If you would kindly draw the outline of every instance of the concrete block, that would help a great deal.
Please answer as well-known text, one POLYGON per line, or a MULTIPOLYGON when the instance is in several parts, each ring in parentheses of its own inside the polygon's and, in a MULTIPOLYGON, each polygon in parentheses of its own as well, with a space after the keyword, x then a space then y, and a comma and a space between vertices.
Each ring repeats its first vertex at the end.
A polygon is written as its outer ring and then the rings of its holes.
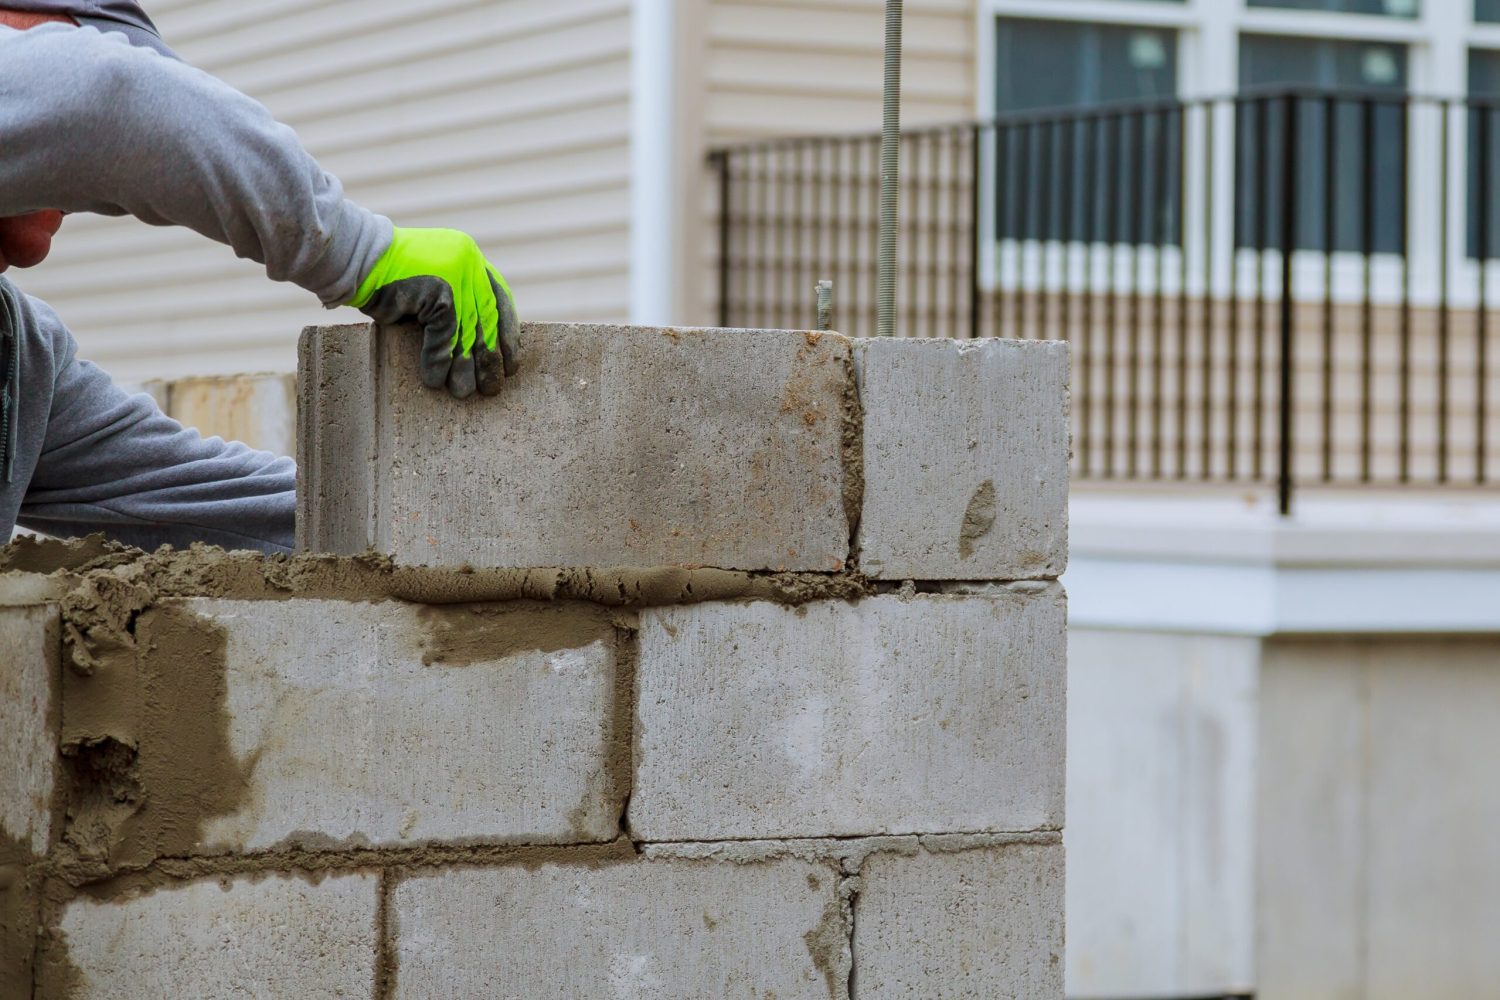
POLYGON ((1066 566, 1069 439, 1067 346, 1061 343, 988 340, 881 339, 856 341, 855 359, 864 418, 864 498, 858 536, 861 569, 879 579, 966 580, 1053 578, 1066 566))
POLYGON ((238 763, 239 794, 203 822, 199 850, 259 850, 277 846, 398 845, 432 841, 549 843, 609 840, 617 836, 628 779, 628 751, 616 691, 616 631, 601 609, 564 602, 422 608, 398 603, 195 600, 176 610, 177 622, 150 611, 137 628, 150 640, 183 629, 222 634, 227 749, 238 763))
POLYGON ((355 553, 372 547, 406 564, 500 566, 611 566, 696 565, 747 570, 838 570, 847 560, 849 534, 843 454, 851 342, 839 336, 788 332, 530 324, 523 329, 522 371, 493 399, 454 400, 419 384, 415 331, 361 326, 308 329, 302 339, 299 546, 314 551, 355 553))
POLYGON ((853 952, 860 1000, 992 1000, 1003 997, 1060 1000, 1063 996, 1063 850, 1061 845, 1016 844, 950 853, 921 853, 910 856, 874 855, 865 863, 857 902, 853 952))
POLYGON ((194 377, 148 383, 142 388, 156 399, 163 412, 187 426, 196 428, 205 436, 216 436, 280 455, 295 455, 297 419, 297 377, 289 374, 252 374, 232 376, 194 377))
POLYGON ((481 870, 456 870, 405 879, 394 889, 392 922, 398 970, 395 995, 400 998, 488 997, 497 1000, 571 1000, 582 997, 650 998, 654 1000, 699 1000, 710 997, 774 997, 778 1000, 848 1000, 848 928, 836 867, 796 860, 748 864, 644 860, 587 864, 554 863, 481 870))
POLYGON ((56 698, 60 677, 60 627, 57 607, 51 604, 26 607, 0 607, 0 707, 0 865, 19 862, 25 855, 40 856, 47 852, 51 840, 58 752, 59 707, 56 698))
POLYGON ((1057 585, 1032 586, 991 596, 882 596, 855 602, 817 602, 794 608, 769 603, 713 604, 648 610, 640 616, 636 782, 630 805, 630 828, 643 840, 697 840, 1033 830, 1060 827, 1063 819, 1065 663, 1063 594, 1057 585))
POLYGON ((80 898, 68 904, 60 922, 62 942, 43 964, 41 996, 66 996, 80 1000, 131 997, 241 998, 251 996, 371 998, 375 981, 377 876, 369 873, 326 877, 314 883, 302 877, 277 875, 197 882, 115 902, 80 898))

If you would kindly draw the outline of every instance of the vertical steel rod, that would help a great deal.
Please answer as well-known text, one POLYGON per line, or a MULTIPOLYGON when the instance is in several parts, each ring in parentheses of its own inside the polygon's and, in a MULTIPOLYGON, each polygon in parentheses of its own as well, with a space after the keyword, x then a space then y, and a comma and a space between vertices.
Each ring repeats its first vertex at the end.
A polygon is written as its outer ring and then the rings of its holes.
POLYGON ((900 104, 903 0, 885 0, 884 92, 880 152, 880 203, 878 249, 878 308, 877 331, 879 336, 893 336, 895 332, 895 310, 900 133, 900 104))

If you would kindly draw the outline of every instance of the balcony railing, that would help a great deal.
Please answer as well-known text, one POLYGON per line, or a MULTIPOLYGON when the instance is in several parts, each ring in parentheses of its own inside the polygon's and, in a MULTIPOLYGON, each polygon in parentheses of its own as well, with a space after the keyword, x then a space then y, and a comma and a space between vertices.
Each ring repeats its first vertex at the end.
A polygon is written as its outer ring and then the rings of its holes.
MULTIPOLYGON (((1493 486, 1500 457, 1500 371, 1492 327, 1500 236, 1500 103, 1302 90, 1246 94, 1234 98, 1057 111, 907 132, 902 152, 901 253, 897 329, 904 336, 1061 338, 1074 344, 1074 473, 1079 480, 1224 483, 1274 486, 1284 512, 1299 486, 1493 486)), ((878 136, 793 138, 731 147, 711 155, 719 192, 719 322, 726 326, 812 327, 817 280, 835 282, 834 329, 861 336, 875 333, 878 136)))

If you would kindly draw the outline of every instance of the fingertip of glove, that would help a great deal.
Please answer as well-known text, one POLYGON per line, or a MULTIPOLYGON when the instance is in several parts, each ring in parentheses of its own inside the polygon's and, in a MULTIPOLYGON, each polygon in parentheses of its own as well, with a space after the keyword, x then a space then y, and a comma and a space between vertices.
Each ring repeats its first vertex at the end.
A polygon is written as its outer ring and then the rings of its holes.
POLYGON ((500 394, 504 379, 510 373, 506 371, 499 353, 481 345, 474 350, 478 392, 482 395, 490 397, 500 394))
POLYGON ((477 381, 475 371, 475 360, 470 356, 462 356, 454 358, 447 382, 448 391, 454 399, 467 399, 475 393, 477 386, 477 381))

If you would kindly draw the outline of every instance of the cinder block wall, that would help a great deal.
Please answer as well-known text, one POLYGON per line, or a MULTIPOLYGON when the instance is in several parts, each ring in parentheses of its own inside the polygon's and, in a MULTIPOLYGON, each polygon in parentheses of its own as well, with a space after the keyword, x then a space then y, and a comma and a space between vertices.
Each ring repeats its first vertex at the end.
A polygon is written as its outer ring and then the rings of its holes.
POLYGON ((416 385, 413 333, 364 327, 313 329, 303 339, 300 532, 307 554, 273 559, 207 550, 146 555, 98 543, 20 543, 0 555, 0 750, 0 995, 48 997, 185 996, 807 998, 1062 996, 1064 643, 1066 352, 1059 344, 852 341, 826 333, 529 326, 522 371, 498 398, 457 403, 416 385))

